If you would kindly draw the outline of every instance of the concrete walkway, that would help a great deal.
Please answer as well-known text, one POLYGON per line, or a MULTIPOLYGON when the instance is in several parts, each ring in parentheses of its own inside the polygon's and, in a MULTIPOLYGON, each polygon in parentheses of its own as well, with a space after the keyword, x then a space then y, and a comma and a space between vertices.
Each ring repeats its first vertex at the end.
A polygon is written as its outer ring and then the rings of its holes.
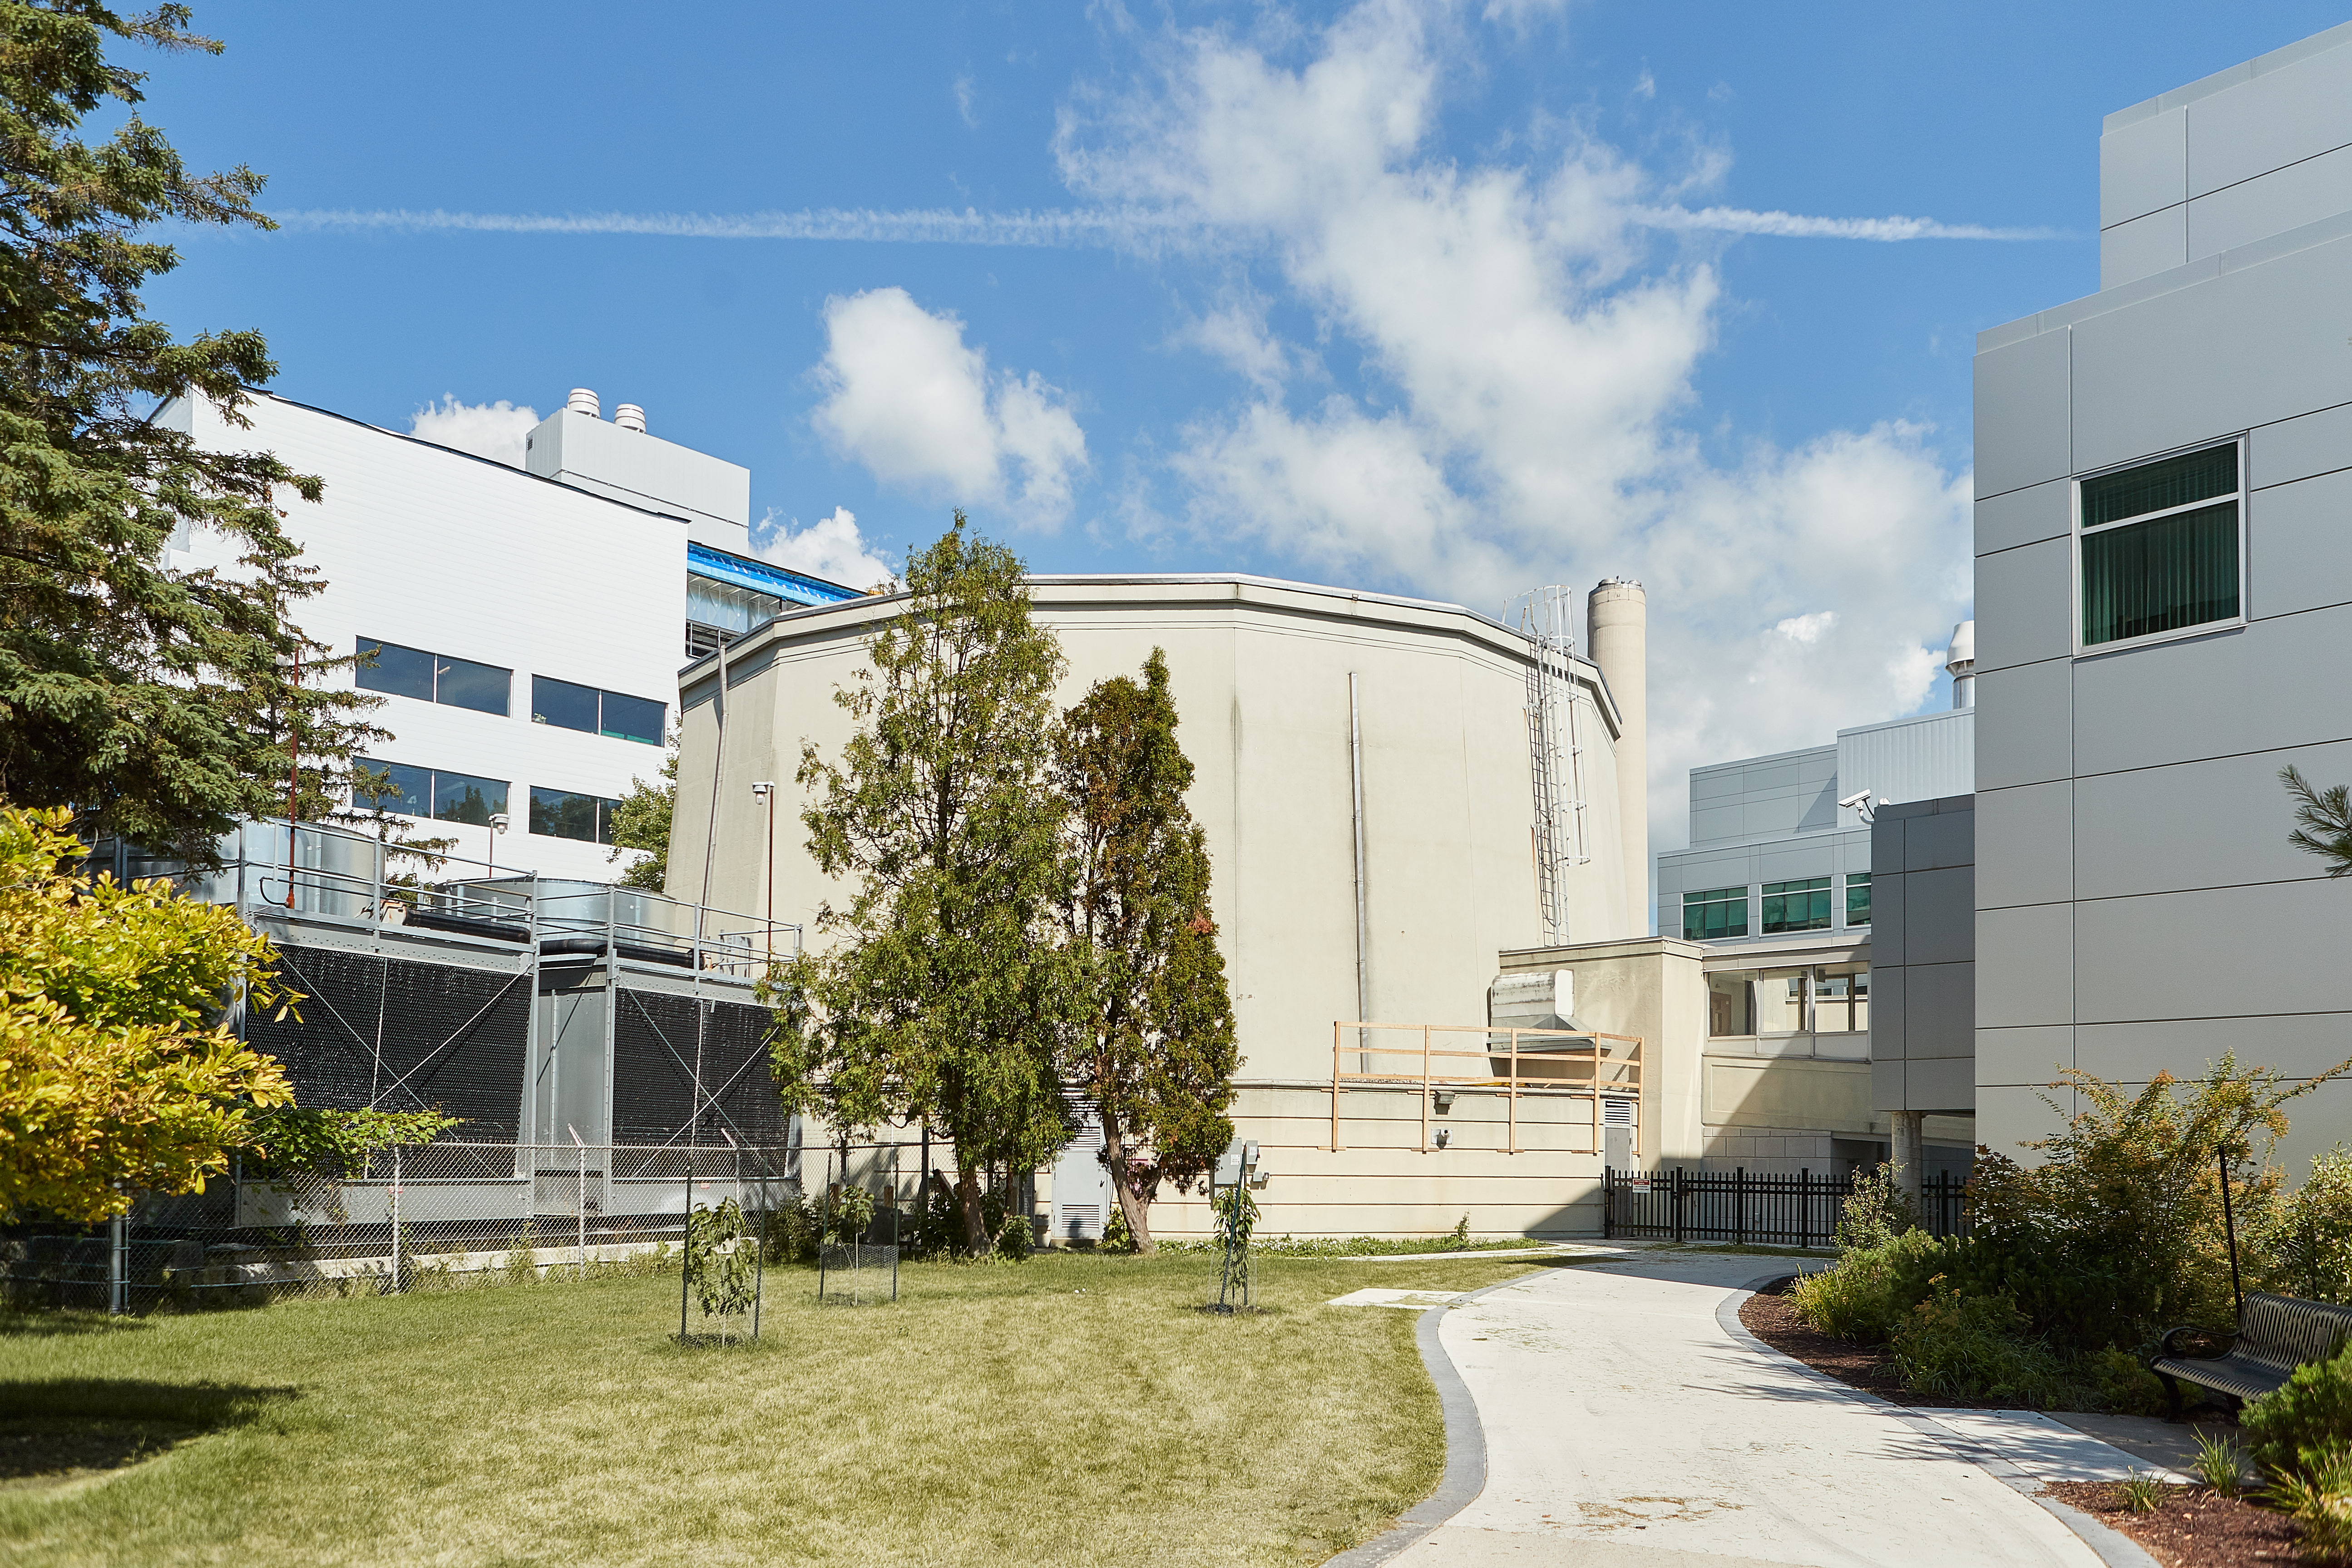
POLYGON ((1433 1531, 1398 1552, 1377 1542, 1357 1552, 1405 1568, 1481 1568, 1487 1564, 1609 1568, 1761 1568, 1765 1564, 1844 1568, 1980 1564, 2088 1568, 2149 1560, 2111 1533, 2099 1551, 1996 1472, 2011 1468, 1970 1461, 1948 1432, 1914 1413, 1867 1401, 1737 1336, 1717 1311, 1773 1264, 1754 1256, 1678 1254, 1553 1270, 1475 1295, 1436 1319, 1435 1334, 1475 1402, 1485 1448, 1484 1489, 1433 1531))

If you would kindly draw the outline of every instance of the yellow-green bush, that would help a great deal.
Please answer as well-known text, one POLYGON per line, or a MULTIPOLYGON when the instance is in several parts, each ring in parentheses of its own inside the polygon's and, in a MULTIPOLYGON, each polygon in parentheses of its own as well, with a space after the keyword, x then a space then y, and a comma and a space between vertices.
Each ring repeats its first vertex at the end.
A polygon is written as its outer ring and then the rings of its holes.
POLYGON ((1801 1277, 1788 1292, 1791 1306, 1800 1318, 1821 1332, 1841 1338, 1875 1343, 1887 1340, 1903 1318, 1927 1293, 1946 1245, 1918 1230, 1897 1235, 1880 1245, 1848 1251, 1832 1269, 1801 1277))
POLYGON ((1934 1292, 1898 1321, 1889 1339, 1895 1361, 1907 1386, 1923 1393, 2024 1408, 2074 1407, 2091 1397, 2066 1362, 2041 1341, 2026 1337, 2029 1322, 2006 1297, 1963 1294, 1939 1282, 1934 1292))

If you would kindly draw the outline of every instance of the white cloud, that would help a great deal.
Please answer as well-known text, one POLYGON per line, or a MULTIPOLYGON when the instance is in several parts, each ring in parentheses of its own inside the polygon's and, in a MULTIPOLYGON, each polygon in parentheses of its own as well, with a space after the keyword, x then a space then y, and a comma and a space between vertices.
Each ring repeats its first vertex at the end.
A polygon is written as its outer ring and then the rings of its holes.
POLYGON ((863 591, 893 580, 894 570, 876 554, 862 537, 851 510, 837 507, 832 514, 801 528, 770 512, 756 535, 753 548, 761 558, 782 567, 863 591))
POLYGON ((439 403, 427 403, 412 415, 411 434, 421 439, 521 468, 524 463, 526 436, 541 421, 541 415, 531 407, 503 401, 476 404, 464 403, 449 393, 439 403))
POLYGON ((1054 527, 1070 511, 1072 479, 1087 467, 1085 436, 1061 393, 1034 373, 991 373, 984 351, 963 342, 963 323, 950 312, 927 312, 902 288, 887 287, 827 300, 824 313, 829 346, 814 374, 826 396, 812 415, 816 430, 838 454, 865 465, 881 482, 961 504, 1007 510, 1022 522, 1054 527))
POLYGON ((1066 180, 1097 204, 1247 236, 1319 332, 1363 354, 1363 389, 1307 402, 1286 396, 1276 369, 1294 350, 1266 329, 1265 311, 1210 313, 1191 337, 1248 378, 1249 392, 1190 425, 1171 460, 1184 520, 1206 535, 1248 538, 1332 580, 1395 583, 1493 611, 1525 588, 1623 572, 1643 580, 1650 598, 1652 819, 1658 845, 1683 843, 1689 766, 1828 740, 1834 729, 1914 711, 1930 689, 1943 637, 1970 597, 1966 475, 1947 471, 1921 426, 1893 423, 1710 461, 1692 431, 1697 368, 1716 334, 1722 285, 1698 238, 1660 257, 1659 228, 1890 239, 1953 234, 1921 219, 1843 224, 1680 204, 1720 178, 1725 160, 1701 147, 1683 168, 1650 170, 1588 134, 1542 162, 1441 150, 1434 131, 1452 51, 1477 37, 1453 6, 1368 0, 1283 58, 1215 30, 1167 36, 1150 85, 1065 112, 1056 147, 1066 180))
POLYGON ((950 91, 961 119, 968 128, 976 128, 979 123, 974 110, 976 88, 973 77, 968 72, 957 76, 951 85, 950 91))

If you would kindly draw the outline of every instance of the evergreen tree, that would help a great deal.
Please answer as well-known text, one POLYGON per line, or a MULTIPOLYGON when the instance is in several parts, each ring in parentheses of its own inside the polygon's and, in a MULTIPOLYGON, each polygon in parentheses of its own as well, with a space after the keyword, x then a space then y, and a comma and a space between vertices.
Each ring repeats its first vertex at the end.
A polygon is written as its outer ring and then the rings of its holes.
POLYGON ((78 808, 78 826, 203 861, 236 817, 285 811, 317 819, 340 799, 350 752, 378 734, 356 717, 378 700, 310 684, 334 664, 288 617, 320 584, 280 525, 279 490, 315 503, 323 487, 266 454, 209 452, 147 414, 167 399, 205 398, 240 426, 247 391, 275 374, 261 335, 240 329, 181 341, 145 314, 137 290, 180 261, 171 246, 139 237, 157 224, 270 228, 251 204, 263 181, 248 168, 192 175, 162 133, 138 117, 142 76, 105 57, 115 42, 217 54, 220 45, 187 31, 189 10, 174 3, 132 16, 85 0, 0 0, 0 795, 24 804, 78 808), (167 545, 184 527, 225 539, 239 558, 233 572, 173 569, 167 545), (124 105, 131 118, 96 144, 76 134, 88 115, 124 105))
POLYGON ((836 766, 805 744, 797 779, 816 799, 803 814, 811 852, 827 876, 856 879, 848 907, 821 906, 815 927, 841 939, 830 951, 782 965, 769 989, 778 1008, 776 1080, 793 1110, 826 1110, 845 1127, 921 1120, 951 1140, 966 1249, 982 1252, 990 1241, 982 1204, 986 1174, 1034 1169, 1069 1140, 1070 1120, 1056 1067, 1057 1033, 1069 1007, 1069 967, 1054 938, 1052 910, 1060 869, 1058 800, 1046 782, 1055 685, 1065 666, 1054 636, 1034 622, 1022 562, 1003 547, 966 536, 961 511, 949 533, 908 561, 906 610, 873 632, 856 684, 835 694, 859 726, 836 766))
POLYGON ((2329 877, 2352 876, 2352 787, 2341 784, 2322 788, 2314 786, 2291 765, 2278 775, 2296 805, 2296 830, 2289 834, 2290 844, 2324 861, 2329 877))
POLYGON ((1098 682, 1055 728, 1054 782, 1066 805, 1071 872, 1059 903, 1066 946, 1083 998, 1069 1037, 1066 1065, 1101 1124, 1109 1174, 1126 1225, 1139 1251, 1153 1251, 1148 1212, 1162 1179, 1184 1186, 1206 1173, 1233 1137, 1231 1078, 1238 1061, 1232 1011, 1209 902, 1211 868, 1203 835, 1182 799, 1195 770, 1180 746, 1165 656, 1156 647, 1143 667, 1143 683, 1123 676, 1098 682))

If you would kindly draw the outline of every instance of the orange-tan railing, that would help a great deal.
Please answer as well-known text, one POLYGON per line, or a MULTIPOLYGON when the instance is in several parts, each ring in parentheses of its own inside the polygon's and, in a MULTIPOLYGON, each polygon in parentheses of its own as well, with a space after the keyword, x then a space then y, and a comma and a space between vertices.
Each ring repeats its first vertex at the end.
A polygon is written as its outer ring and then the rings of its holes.
POLYGON ((1592 1154, 1601 1152, 1604 1098, 1633 1101, 1633 1136, 1639 1153, 1643 1040, 1639 1037, 1589 1030, 1563 1030, 1454 1025, 1337 1021, 1334 1026, 1331 1101, 1331 1151, 1341 1149, 1341 1093, 1349 1084, 1419 1087, 1422 1153, 1431 1151, 1432 1093, 1438 1089, 1498 1090, 1507 1101, 1507 1153, 1517 1154, 1517 1103, 1524 1094, 1541 1092, 1548 1098, 1561 1092, 1590 1099, 1592 1154), (1438 1047, 1434 1039, 1439 1036, 1481 1036, 1484 1048, 1470 1050, 1438 1047), (1439 1061, 1480 1061, 1488 1071, 1466 1073, 1437 1071, 1439 1061), (1376 1058, 1406 1058, 1402 1070, 1373 1071, 1376 1058), (1373 1043, 1374 1034, 1417 1036, 1404 1044, 1373 1043), (1346 1071, 1343 1061, 1350 1054, 1358 1058, 1358 1071, 1346 1071))

